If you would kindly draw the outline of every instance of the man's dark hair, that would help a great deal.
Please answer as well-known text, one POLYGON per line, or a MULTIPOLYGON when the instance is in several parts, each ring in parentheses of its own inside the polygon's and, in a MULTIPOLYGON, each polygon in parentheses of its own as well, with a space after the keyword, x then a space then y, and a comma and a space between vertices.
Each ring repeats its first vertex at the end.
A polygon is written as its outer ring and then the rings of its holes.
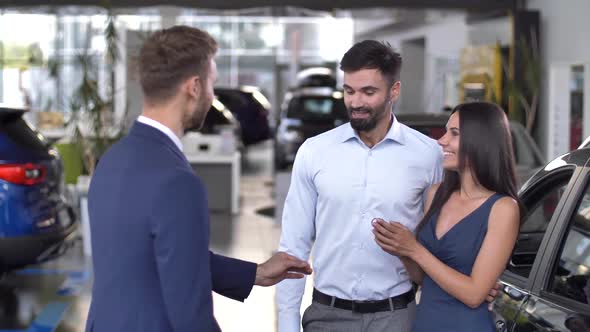
POLYGON ((354 72, 363 69, 378 69, 387 80, 392 84, 400 80, 400 72, 402 63, 402 59, 400 54, 394 51, 390 44, 373 40, 365 40, 352 46, 344 55, 340 64, 340 69, 345 72, 354 72))
POLYGON ((154 33, 146 40, 141 49, 139 59, 139 70, 142 89, 147 100, 154 102, 165 101, 175 94, 180 83, 193 75, 206 79, 210 60, 217 51, 217 42, 206 32, 195 28, 184 26, 175 26, 171 28, 160 30, 154 33))

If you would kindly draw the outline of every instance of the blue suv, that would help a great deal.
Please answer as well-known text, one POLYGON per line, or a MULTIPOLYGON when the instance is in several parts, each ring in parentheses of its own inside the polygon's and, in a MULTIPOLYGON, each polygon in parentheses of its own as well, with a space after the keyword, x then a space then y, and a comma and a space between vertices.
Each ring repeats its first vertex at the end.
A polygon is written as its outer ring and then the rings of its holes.
POLYGON ((32 129, 22 117, 24 110, 0 107, 0 273, 9 270, 44 261, 63 253, 73 239, 76 224, 73 211, 67 204, 64 198, 63 166, 57 151, 49 147, 42 136, 32 129))

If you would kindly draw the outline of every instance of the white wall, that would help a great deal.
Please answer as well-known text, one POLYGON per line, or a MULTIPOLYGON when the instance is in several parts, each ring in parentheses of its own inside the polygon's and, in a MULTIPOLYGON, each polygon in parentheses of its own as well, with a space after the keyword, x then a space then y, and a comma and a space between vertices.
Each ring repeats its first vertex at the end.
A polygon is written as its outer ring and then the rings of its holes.
MULTIPOLYGON (((590 13, 590 0, 570 0, 566 2, 550 0, 528 0, 528 9, 540 11, 540 31, 541 37, 540 41, 542 58, 544 63, 544 78, 540 113, 538 117, 538 129, 536 138, 542 148, 547 154, 547 158, 553 158, 558 151, 548 151, 547 147, 551 146, 555 143, 550 142, 549 126, 554 124, 550 119, 549 105, 550 85, 549 78, 549 68, 557 66, 590 63, 590 43, 587 35, 590 30, 590 21, 587 17, 590 13)), ((585 104, 584 118, 590 118, 590 105, 585 104)), ((569 109, 562 108, 562 112, 569 112, 569 109)), ((586 86, 590 85, 590 81, 586 81, 586 86)), ((590 90, 586 88, 587 93, 590 90)))
MULTIPOLYGON (((425 38, 425 47, 424 84, 422 93, 423 99, 421 103, 425 112, 438 112, 442 107, 442 96, 440 92, 443 90, 443 82, 442 77, 438 77, 436 65, 437 61, 445 59, 454 61, 458 61, 461 49, 467 45, 468 41, 468 32, 464 14, 458 14, 446 18, 440 22, 402 31, 386 31, 371 37, 377 40, 387 41, 399 51, 403 41, 411 40, 421 38, 425 38)), ((413 79, 413 77, 402 77, 402 95, 405 93, 404 88, 404 81, 413 79)), ((402 111, 416 111, 414 110, 399 110, 402 111)), ((402 54, 402 62, 404 58, 404 54, 402 54)))

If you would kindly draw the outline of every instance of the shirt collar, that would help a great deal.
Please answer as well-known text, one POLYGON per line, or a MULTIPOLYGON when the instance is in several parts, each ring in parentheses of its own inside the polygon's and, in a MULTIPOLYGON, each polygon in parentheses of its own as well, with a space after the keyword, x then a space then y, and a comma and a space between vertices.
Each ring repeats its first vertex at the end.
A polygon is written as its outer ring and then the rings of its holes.
POLYGON ((171 129, 157 121, 142 115, 140 115, 137 120, 137 121, 149 126, 153 127, 161 131, 162 132, 171 139, 181 152, 182 150, 183 152, 183 145, 179 137, 175 135, 171 129))
MULTIPOLYGON (((391 140, 401 144, 405 144, 405 138, 403 133, 401 124, 397 120, 394 114, 391 112, 392 124, 386 135, 383 140, 391 140)), ((358 133, 351 127, 350 122, 346 124, 345 129, 342 136, 342 142, 348 141, 350 139, 355 138, 360 140, 358 133)))

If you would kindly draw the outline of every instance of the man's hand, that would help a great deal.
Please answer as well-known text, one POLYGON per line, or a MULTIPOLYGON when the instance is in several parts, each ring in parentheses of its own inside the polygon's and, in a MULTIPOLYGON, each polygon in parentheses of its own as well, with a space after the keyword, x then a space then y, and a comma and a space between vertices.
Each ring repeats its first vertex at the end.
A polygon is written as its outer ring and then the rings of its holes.
POLYGON ((255 285, 262 286, 271 286, 276 284, 285 279, 300 279, 312 273, 312 269, 308 263, 283 252, 278 252, 271 257, 270 259, 263 263, 258 265, 256 273, 255 285))
POLYGON ((486 300, 488 303, 488 308, 490 311, 493 310, 493 302, 499 293, 499 289, 501 288, 501 283, 497 282, 493 288, 490 291, 487 297, 486 296, 486 300))

